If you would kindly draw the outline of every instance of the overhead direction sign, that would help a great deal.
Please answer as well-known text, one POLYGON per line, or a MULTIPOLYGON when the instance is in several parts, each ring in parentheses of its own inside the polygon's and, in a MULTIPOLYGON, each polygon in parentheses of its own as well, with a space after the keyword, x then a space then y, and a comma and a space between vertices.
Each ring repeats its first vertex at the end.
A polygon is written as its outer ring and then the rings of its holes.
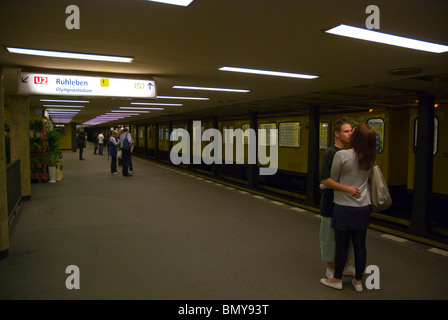
POLYGON ((18 79, 18 90, 19 94, 28 95, 51 95, 74 96, 122 97, 141 98, 156 98, 155 80, 133 79, 128 79, 108 77, 79 76, 75 75, 64 75, 23 72, 19 72, 18 79))

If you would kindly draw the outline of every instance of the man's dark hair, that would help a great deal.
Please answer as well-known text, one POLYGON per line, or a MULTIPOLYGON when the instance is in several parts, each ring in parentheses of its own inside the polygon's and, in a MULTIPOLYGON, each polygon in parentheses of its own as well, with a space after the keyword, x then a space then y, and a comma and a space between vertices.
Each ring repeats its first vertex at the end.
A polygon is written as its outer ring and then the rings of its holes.
POLYGON ((333 132, 340 132, 343 125, 350 124, 350 122, 344 118, 340 118, 335 121, 333 125, 333 132))

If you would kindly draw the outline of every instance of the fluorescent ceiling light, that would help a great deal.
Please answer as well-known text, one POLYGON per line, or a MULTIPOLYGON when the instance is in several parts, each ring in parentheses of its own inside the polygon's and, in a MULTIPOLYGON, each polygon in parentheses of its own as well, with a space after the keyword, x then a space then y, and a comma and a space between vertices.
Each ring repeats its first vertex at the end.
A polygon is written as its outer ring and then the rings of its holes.
POLYGON ((141 110, 164 110, 164 108, 158 107, 120 107, 120 109, 124 109, 141 110))
POLYGON ((80 112, 74 111, 48 111, 49 114, 77 114, 80 112))
POLYGON ((55 107, 56 108, 84 108, 84 106, 70 106, 62 104, 61 105, 57 104, 45 104, 42 106, 51 108, 55 107))
POLYGON ((45 110, 49 111, 47 112, 54 111, 70 112, 78 112, 82 110, 80 109, 63 109, 53 108, 49 108, 45 110))
POLYGON ((442 53, 448 51, 448 46, 414 39, 399 36, 383 33, 376 31, 349 26, 342 24, 340 25, 325 31, 327 33, 343 36, 380 43, 402 47, 418 50, 436 53, 442 53))
POLYGON ((174 5, 183 6, 187 6, 194 0, 147 0, 149 1, 162 3, 174 5))
POLYGON ((173 99, 190 100, 208 100, 211 98, 195 97, 189 97, 171 96, 158 96, 155 98, 160 99, 173 99))
POLYGON ((40 101, 47 102, 59 102, 76 103, 88 103, 91 101, 83 100, 66 100, 50 99, 40 99, 40 101))
POLYGON ((201 90, 218 91, 237 92, 250 92, 250 90, 242 89, 237 89, 223 88, 205 87, 187 86, 173 86, 172 88, 178 89, 182 89, 201 90))
POLYGON ((55 124, 70 123, 71 119, 72 118, 52 118, 52 120, 55 124))
POLYGON ((156 103, 140 102, 131 102, 131 104, 136 105, 144 105, 161 106, 183 106, 182 104, 166 103, 156 103))
MULTIPOLYGON (((111 110, 112 113, 126 113, 133 112, 135 111, 131 110, 111 110)), ((150 111, 140 110, 136 110, 135 112, 142 113, 150 113, 150 111)))
POLYGON ((99 116, 94 118, 93 120, 112 120, 121 119, 125 117, 125 116, 116 117, 112 116, 108 116, 104 115, 103 116, 99 116))
POLYGON ((222 67, 218 70, 222 71, 226 71, 237 72, 246 73, 257 74, 274 76, 287 77, 297 78, 308 79, 313 79, 318 78, 318 76, 312 75, 302 74, 283 72, 273 71, 254 69, 243 68, 233 67, 222 67))
POLYGON ((115 117, 126 117, 130 116, 139 115, 139 113, 135 113, 129 112, 127 113, 120 114, 112 113, 107 113, 104 115, 115 117))
POLYGON ((64 52, 50 51, 21 48, 7 47, 7 50, 12 53, 32 55, 41 56, 61 58, 66 58, 86 60, 105 61, 110 62, 114 62, 131 63, 134 58, 128 57, 111 56, 101 55, 87 54, 64 52))

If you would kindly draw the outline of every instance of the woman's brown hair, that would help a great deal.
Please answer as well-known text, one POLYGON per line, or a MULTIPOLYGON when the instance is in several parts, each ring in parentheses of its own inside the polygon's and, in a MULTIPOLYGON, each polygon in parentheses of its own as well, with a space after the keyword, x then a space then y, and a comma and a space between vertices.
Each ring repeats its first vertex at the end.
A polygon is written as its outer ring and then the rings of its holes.
POLYGON ((367 124, 361 123, 355 127, 351 136, 350 137, 350 145, 354 150, 357 157, 358 163, 359 168, 363 170, 367 170, 371 169, 374 163, 376 154, 376 135, 374 129, 367 124))

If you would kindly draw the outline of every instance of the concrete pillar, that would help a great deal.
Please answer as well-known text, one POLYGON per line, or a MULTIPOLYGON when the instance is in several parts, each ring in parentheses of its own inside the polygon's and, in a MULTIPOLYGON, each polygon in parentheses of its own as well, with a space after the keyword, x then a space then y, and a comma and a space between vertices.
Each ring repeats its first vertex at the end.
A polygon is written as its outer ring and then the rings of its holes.
MULTIPOLYGON (((218 178, 219 174, 219 165, 214 162, 211 165, 211 173, 213 178, 218 178)), ((219 127, 219 118, 216 116, 214 116, 212 122, 212 128, 217 129, 218 131, 219 127)), ((213 151, 216 152, 218 151, 213 151)))
POLYGON ((76 137, 76 123, 71 123, 71 138, 72 152, 77 152, 76 137))
MULTIPOLYGON (((170 138, 169 140, 169 145, 168 150, 169 158, 168 160, 170 164, 172 164, 171 159, 170 153, 172 149, 173 145, 173 140, 172 142, 170 138)), ((169 132, 171 136, 172 130, 173 132, 173 122, 171 121, 169 121, 169 132)))
MULTIPOLYGON (((257 189, 258 188, 258 184, 259 168, 257 163, 253 164, 248 164, 248 173, 247 171, 248 177, 248 186, 253 189, 257 189)), ((257 156, 258 154, 258 113, 256 112, 250 112, 250 128, 254 130, 255 130, 255 141, 254 141, 250 143, 255 143, 256 149, 255 147, 256 153, 257 156)))
POLYGON ((306 203, 311 206, 315 207, 319 205, 319 200, 318 196, 319 184, 318 178, 319 174, 319 135, 320 113, 320 106, 309 106, 309 127, 308 150, 308 164, 307 173, 306 196, 306 203))
POLYGON ((415 154, 414 194, 410 229, 416 234, 427 238, 433 231, 431 221, 431 205, 433 177, 433 156, 434 134, 434 114, 435 95, 419 96, 418 111, 417 144, 415 154))
POLYGON ((5 138, 4 125, 5 120, 4 101, 5 97, 4 96, 3 69, 0 66, 0 152, 0 219, 0 259, 4 258, 8 255, 9 243, 9 230, 8 219, 7 196, 6 166, 5 138))
POLYGON ((22 198, 27 199, 31 196, 31 187, 30 164, 30 153, 29 130, 30 113, 29 108, 29 102, 28 97, 20 96, 10 96, 10 113, 11 117, 10 128, 11 162, 19 158, 21 162, 21 180, 22 198))

